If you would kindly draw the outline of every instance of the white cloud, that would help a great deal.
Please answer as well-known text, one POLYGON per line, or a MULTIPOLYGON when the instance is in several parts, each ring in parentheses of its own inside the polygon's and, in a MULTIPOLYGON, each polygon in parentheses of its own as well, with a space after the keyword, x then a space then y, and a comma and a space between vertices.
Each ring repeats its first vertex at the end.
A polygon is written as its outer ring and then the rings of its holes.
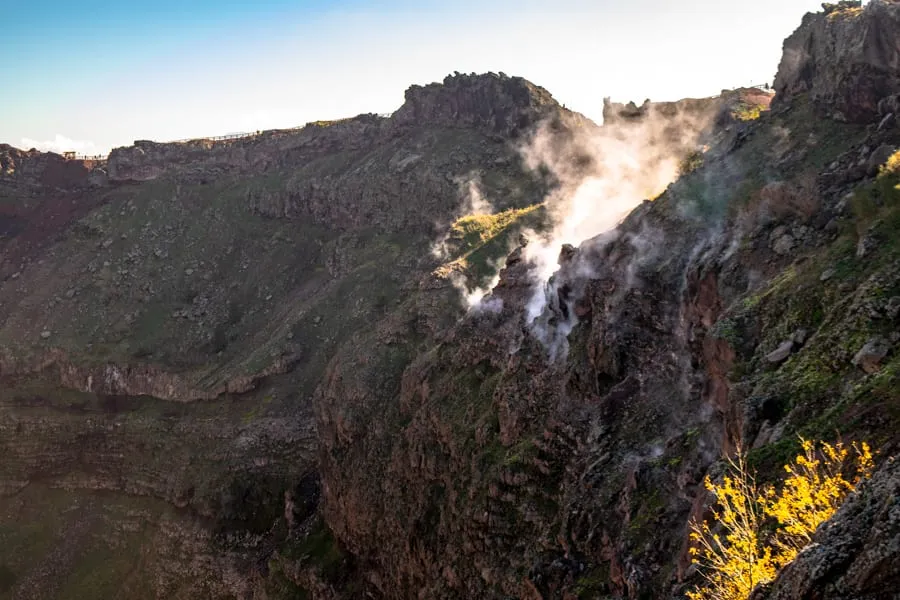
POLYGON ((73 151, 80 155, 92 155, 99 154, 98 149, 93 141, 85 140, 74 140, 57 133, 53 140, 44 141, 40 141, 29 138, 21 138, 21 148, 26 150, 34 148, 41 151, 61 153, 67 151, 73 151))

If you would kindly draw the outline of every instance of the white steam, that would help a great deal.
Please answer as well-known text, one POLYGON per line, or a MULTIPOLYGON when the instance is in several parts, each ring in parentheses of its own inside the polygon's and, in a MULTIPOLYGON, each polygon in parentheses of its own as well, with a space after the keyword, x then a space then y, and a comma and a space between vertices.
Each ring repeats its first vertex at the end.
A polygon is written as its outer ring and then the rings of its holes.
POLYGON ((456 182, 460 189, 463 200, 463 216, 486 214, 492 214, 496 211, 493 206, 485 197, 482 191, 480 176, 476 174, 463 178, 458 178, 456 182))
MULTIPOLYGON (((533 334, 541 340, 554 356, 567 347, 566 337, 577 321, 573 309, 575 298, 550 279, 557 270, 560 251, 565 244, 576 246, 612 230, 638 205, 659 195, 677 178, 681 161, 689 153, 698 149, 700 135, 707 128, 713 113, 696 110, 687 112, 669 104, 663 111, 648 106, 640 118, 620 118, 599 128, 575 121, 566 125, 543 123, 519 150, 527 168, 549 174, 554 183, 553 190, 544 200, 552 227, 545 235, 528 232, 529 243, 524 250, 524 259, 531 265, 534 288, 526 308, 526 319, 533 334)), ((640 268, 665 248, 661 232, 645 229, 637 233, 629 233, 623 241, 632 247, 634 258, 626 271, 627 286, 631 286, 640 268)), ((449 277, 470 311, 500 311, 502 302, 489 293, 500 279, 498 274, 487 287, 471 290, 461 272, 455 270, 449 277)), ((495 213, 494 207, 483 193, 478 173, 456 179, 460 195, 460 216, 495 213)), ((447 261, 452 253, 450 234, 432 247, 435 256, 447 261)), ((596 276, 595 266, 583 259, 574 266, 574 276, 586 278, 596 276)), ((495 272, 499 273, 502 263, 497 263, 495 272)))
MULTIPOLYGON (((455 218, 460 219, 464 217, 495 213, 494 207, 482 192, 480 174, 473 172, 465 176, 457 177, 453 180, 457 185, 460 202, 455 218)), ((441 260, 448 260, 452 253, 449 245, 451 232, 448 226, 447 233, 433 244, 431 248, 431 255, 441 260)), ((462 289, 466 290, 464 280, 462 289)), ((468 294, 467 290, 462 295, 468 294)))
POLYGON ((471 291, 462 290, 464 301, 468 309, 483 312, 500 312, 503 307, 502 299, 490 297, 487 301, 483 300, 499 282, 499 267, 494 266, 497 273, 493 278, 486 286, 477 288, 471 291))
MULTIPOLYGON (((469 311, 499 313, 503 307, 502 299, 494 298, 484 299, 499 282, 499 273, 502 262, 498 260, 491 264, 496 274, 486 286, 469 289, 466 278, 461 272, 454 270, 450 271, 447 278, 460 294, 465 306, 469 311)), ((470 216, 495 214, 495 208, 483 193, 480 176, 477 172, 455 179, 458 189, 460 200, 460 207, 457 213, 458 219, 470 216)), ((446 235, 432 246, 432 255, 442 260, 449 260, 453 252, 450 245, 450 230, 446 235)))
MULTIPOLYGON (((651 109, 643 119, 619 121, 596 129, 577 128, 575 134, 564 141, 548 126, 541 127, 521 151, 526 164, 531 169, 547 169, 559 183, 547 200, 548 211, 554 225, 548 235, 529 244, 525 250, 526 257, 534 266, 535 289, 527 307, 527 320, 536 336, 549 347, 552 355, 557 354, 576 320, 569 305, 563 312, 568 318, 555 321, 555 331, 549 331, 547 320, 539 318, 551 303, 564 302, 548 280, 557 270, 560 251, 564 244, 579 245, 589 239, 610 231, 642 201, 655 198, 677 177, 681 160, 687 153, 697 148, 698 140, 711 115, 690 115, 679 112, 665 116, 651 109)), ((660 237, 657 232, 643 231, 627 240, 633 247, 637 256, 652 255, 660 250, 660 237)), ((579 276, 593 276, 591 264, 578 264, 579 276)), ((641 265, 639 260, 630 266, 629 279, 641 265)))
POLYGON ((45 152, 63 153, 69 150, 81 155, 92 155, 99 154, 98 148, 92 141, 86 140, 74 140, 57 133, 53 140, 40 141, 29 138, 21 138, 21 147, 24 149, 36 149, 45 152))

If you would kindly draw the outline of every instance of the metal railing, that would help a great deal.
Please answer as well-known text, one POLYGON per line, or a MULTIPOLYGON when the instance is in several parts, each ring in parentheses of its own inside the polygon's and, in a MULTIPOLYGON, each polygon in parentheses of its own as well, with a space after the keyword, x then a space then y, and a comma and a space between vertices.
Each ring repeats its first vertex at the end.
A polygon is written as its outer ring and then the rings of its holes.
MULTIPOLYGON (((313 125, 320 124, 332 125, 351 120, 353 118, 346 118, 327 121, 314 121, 298 126, 283 129, 265 130, 259 130, 251 132, 241 132, 233 133, 217 136, 211 136, 173 140, 162 143, 181 144, 191 142, 211 142, 226 141, 255 138, 267 133, 274 134, 289 132, 299 131, 313 125)), ((74 152, 63 152, 63 156, 68 160, 72 160, 102 162, 108 161, 108 155, 78 155, 74 152)), ((390 118, 393 113, 381 113, 376 116, 382 118, 390 118)))
POLYGON ((183 143, 195 141, 224 141, 233 140, 256 137, 262 134, 262 131, 256 131, 254 132, 246 132, 234 133, 218 136, 211 136, 196 138, 190 138, 175 140, 166 143, 183 143))
POLYGON ((73 151, 67 151, 62 153, 64 159, 69 160, 83 161, 98 162, 105 162, 109 159, 107 155, 81 155, 77 154, 73 151))

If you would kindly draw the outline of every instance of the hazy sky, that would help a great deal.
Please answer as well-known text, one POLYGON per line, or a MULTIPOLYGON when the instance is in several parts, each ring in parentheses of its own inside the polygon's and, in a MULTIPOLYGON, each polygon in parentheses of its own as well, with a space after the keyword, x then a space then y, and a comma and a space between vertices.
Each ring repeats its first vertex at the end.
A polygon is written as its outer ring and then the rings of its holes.
POLYGON ((501 72, 523 76, 547 89, 562 103, 599 121, 604 95, 620 101, 665 100, 716 94, 723 88, 772 81, 780 58, 782 40, 799 25, 803 13, 820 9, 820 0, 464 0, 439 2, 428 0, 247 0, 0 0, 0 141, 23 147, 98 153, 140 139, 166 140, 299 125, 312 120, 346 117, 365 112, 390 113, 401 105, 408 85, 441 81, 449 72, 501 72))

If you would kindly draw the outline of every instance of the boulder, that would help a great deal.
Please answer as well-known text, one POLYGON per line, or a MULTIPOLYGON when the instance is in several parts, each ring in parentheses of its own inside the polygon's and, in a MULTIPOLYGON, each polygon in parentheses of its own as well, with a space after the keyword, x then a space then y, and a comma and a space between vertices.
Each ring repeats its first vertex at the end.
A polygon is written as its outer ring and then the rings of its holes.
POLYGON ((883 98, 878 104, 879 114, 885 117, 892 115, 896 115, 900 114, 900 94, 894 94, 883 98))
POLYGON ((877 336, 868 340, 855 356, 853 360, 853 364, 859 367, 867 373, 874 373, 880 370, 882 361, 889 353, 891 348, 889 341, 879 336, 877 336))
POLYGON ((792 339, 795 345, 799 346, 803 346, 809 338, 810 332, 806 329, 801 328, 794 332, 792 339))
POLYGON ((790 254, 793 250, 796 244, 795 239, 789 234, 783 234, 774 240, 771 247, 774 252, 782 256, 790 254))
POLYGON ((392 119, 397 126, 420 126, 424 124, 439 124, 454 127, 477 127, 503 135, 515 134, 525 126, 535 123, 557 110, 559 106, 547 90, 522 78, 491 73, 482 75, 457 74, 446 77, 442 83, 435 83, 424 86, 414 85, 405 92, 405 102, 394 114, 392 119))
POLYGON ((868 174, 871 176, 877 175, 880 169, 896 151, 896 147, 886 144, 882 144, 872 152, 867 161, 866 166, 868 174))
POLYGON ((783 342, 773 351, 766 356, 767 363, 775 364, 780 364, 789 358, 793 351, 795 344, 794 338, 783 342))

